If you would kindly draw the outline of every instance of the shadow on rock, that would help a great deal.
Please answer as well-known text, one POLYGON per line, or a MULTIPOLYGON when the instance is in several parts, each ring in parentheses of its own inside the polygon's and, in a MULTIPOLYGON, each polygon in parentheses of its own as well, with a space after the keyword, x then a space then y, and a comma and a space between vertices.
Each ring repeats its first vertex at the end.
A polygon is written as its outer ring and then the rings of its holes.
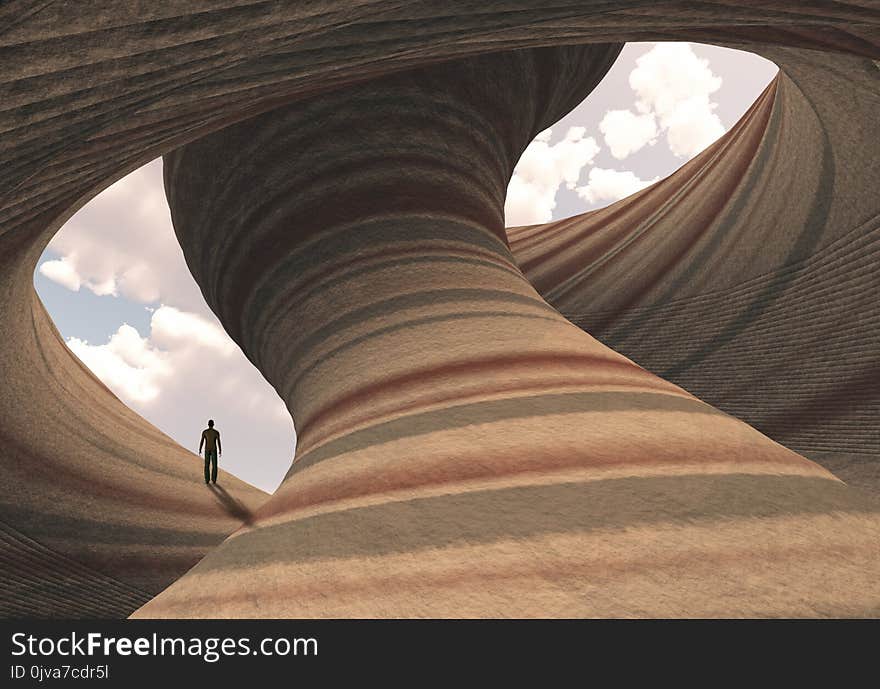
POLYGON ((252 512, 241 502, 230 495, 222 486, 212 483, 209 486, 214 495, 226 511, 233 517, 240 520, 246 525, 251 525, 253 520, 252 512))

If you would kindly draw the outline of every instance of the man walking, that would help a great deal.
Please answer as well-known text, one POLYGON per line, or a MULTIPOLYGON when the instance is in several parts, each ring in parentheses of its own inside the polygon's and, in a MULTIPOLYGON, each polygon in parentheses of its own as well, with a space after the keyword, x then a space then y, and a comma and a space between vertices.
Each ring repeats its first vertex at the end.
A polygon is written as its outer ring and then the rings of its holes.
POLYGON ((214 427, 214 420, 209 420, 207 429, 203 430, 199 450, 199 454, 201 454, 203 445, 205 450, 204 460, 205 458, 204 471, 205 483, 208 484, 211 480, 216 485, 218 466, 218 452, 222 456, 222 448, 220 440, 220 433, 214 427))

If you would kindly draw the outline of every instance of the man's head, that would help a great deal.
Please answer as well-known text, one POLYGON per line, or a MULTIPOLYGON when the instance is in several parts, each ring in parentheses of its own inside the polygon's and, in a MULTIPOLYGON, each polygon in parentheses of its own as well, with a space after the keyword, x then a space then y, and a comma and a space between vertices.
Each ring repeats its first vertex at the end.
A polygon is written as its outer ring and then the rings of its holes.
POLYGON ((214 421, 212 420, 208 420, 208 426, 209 428, 213 428, 214 424, 214 421))

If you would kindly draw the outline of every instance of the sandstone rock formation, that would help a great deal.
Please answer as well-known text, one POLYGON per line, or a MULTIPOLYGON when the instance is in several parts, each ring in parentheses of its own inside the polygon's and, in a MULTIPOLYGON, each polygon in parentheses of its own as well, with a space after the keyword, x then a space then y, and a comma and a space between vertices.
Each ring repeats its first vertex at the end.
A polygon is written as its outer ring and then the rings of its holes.
POLYGON ((880 610, 877 501, 742 422, 819 460, 824 451, 844 476, 855 459, 877 460, 876 274, 869 266, 877 235, 878 144, 871 128, 878 111, 880 12, 875 2, 602 3, 419 3, 230 3, 79 6, 21 0, 0 6, 0 156, 0 322, 1 436, 4 614, 126 615, 177 578, 241 522, 244 526, 139 612, 139 616, 310 615, 867 615, 880 610), (282 488, 258 509, 259 493, 235 484, 225 505, 206 492, 188 455, 127 410, 68 353, 33 292, 31 272, 46 242, 74 211, 113 180, 162 153, 177 236, 207 300, 232 336, 288 403, 300 435, 296 460, 282 488), (698 40, 753 49, 780 64, 782 75, 731 134, 669 179, 609 209, 544 228, 503 229, 503 194, 512 168, 529 139, 588 94, 625 40, 698 40), (637 365, 575 327, 564 316, 635 360, 637 365), (45 429, 62 429, 69 441, 59 445, 45 429))
POLYGON ((854 56, 763 46, 759 51, 782 67, 779 77, 731 132, 675 174, 651 188, 600 211, 543 226, 508 230, 512 251, 527 276, 547 300, 571 320, 619 352, 727 412, 746 421, 774 439, 832 468, 842 479, 880 494, 880 352, 875 304, 880 282, 875 266, 880 250, 880 166, 872 133, 880 111, 880 70, 875 62, 854 56))

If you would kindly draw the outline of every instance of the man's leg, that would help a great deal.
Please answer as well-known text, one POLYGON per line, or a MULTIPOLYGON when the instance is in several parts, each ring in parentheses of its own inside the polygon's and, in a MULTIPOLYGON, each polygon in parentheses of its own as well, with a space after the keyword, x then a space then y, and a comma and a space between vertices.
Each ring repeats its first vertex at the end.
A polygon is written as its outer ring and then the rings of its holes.
POLYGON ((210 463, 211 452, 206 448, 204 458, 204 473, 205 483, 208 484, 210 479, 209 471, 210 463))
POLYGON ((212 480, 215 485, 217 480, 218 466, 218 452, 215 450, 212 454, 212 480))

